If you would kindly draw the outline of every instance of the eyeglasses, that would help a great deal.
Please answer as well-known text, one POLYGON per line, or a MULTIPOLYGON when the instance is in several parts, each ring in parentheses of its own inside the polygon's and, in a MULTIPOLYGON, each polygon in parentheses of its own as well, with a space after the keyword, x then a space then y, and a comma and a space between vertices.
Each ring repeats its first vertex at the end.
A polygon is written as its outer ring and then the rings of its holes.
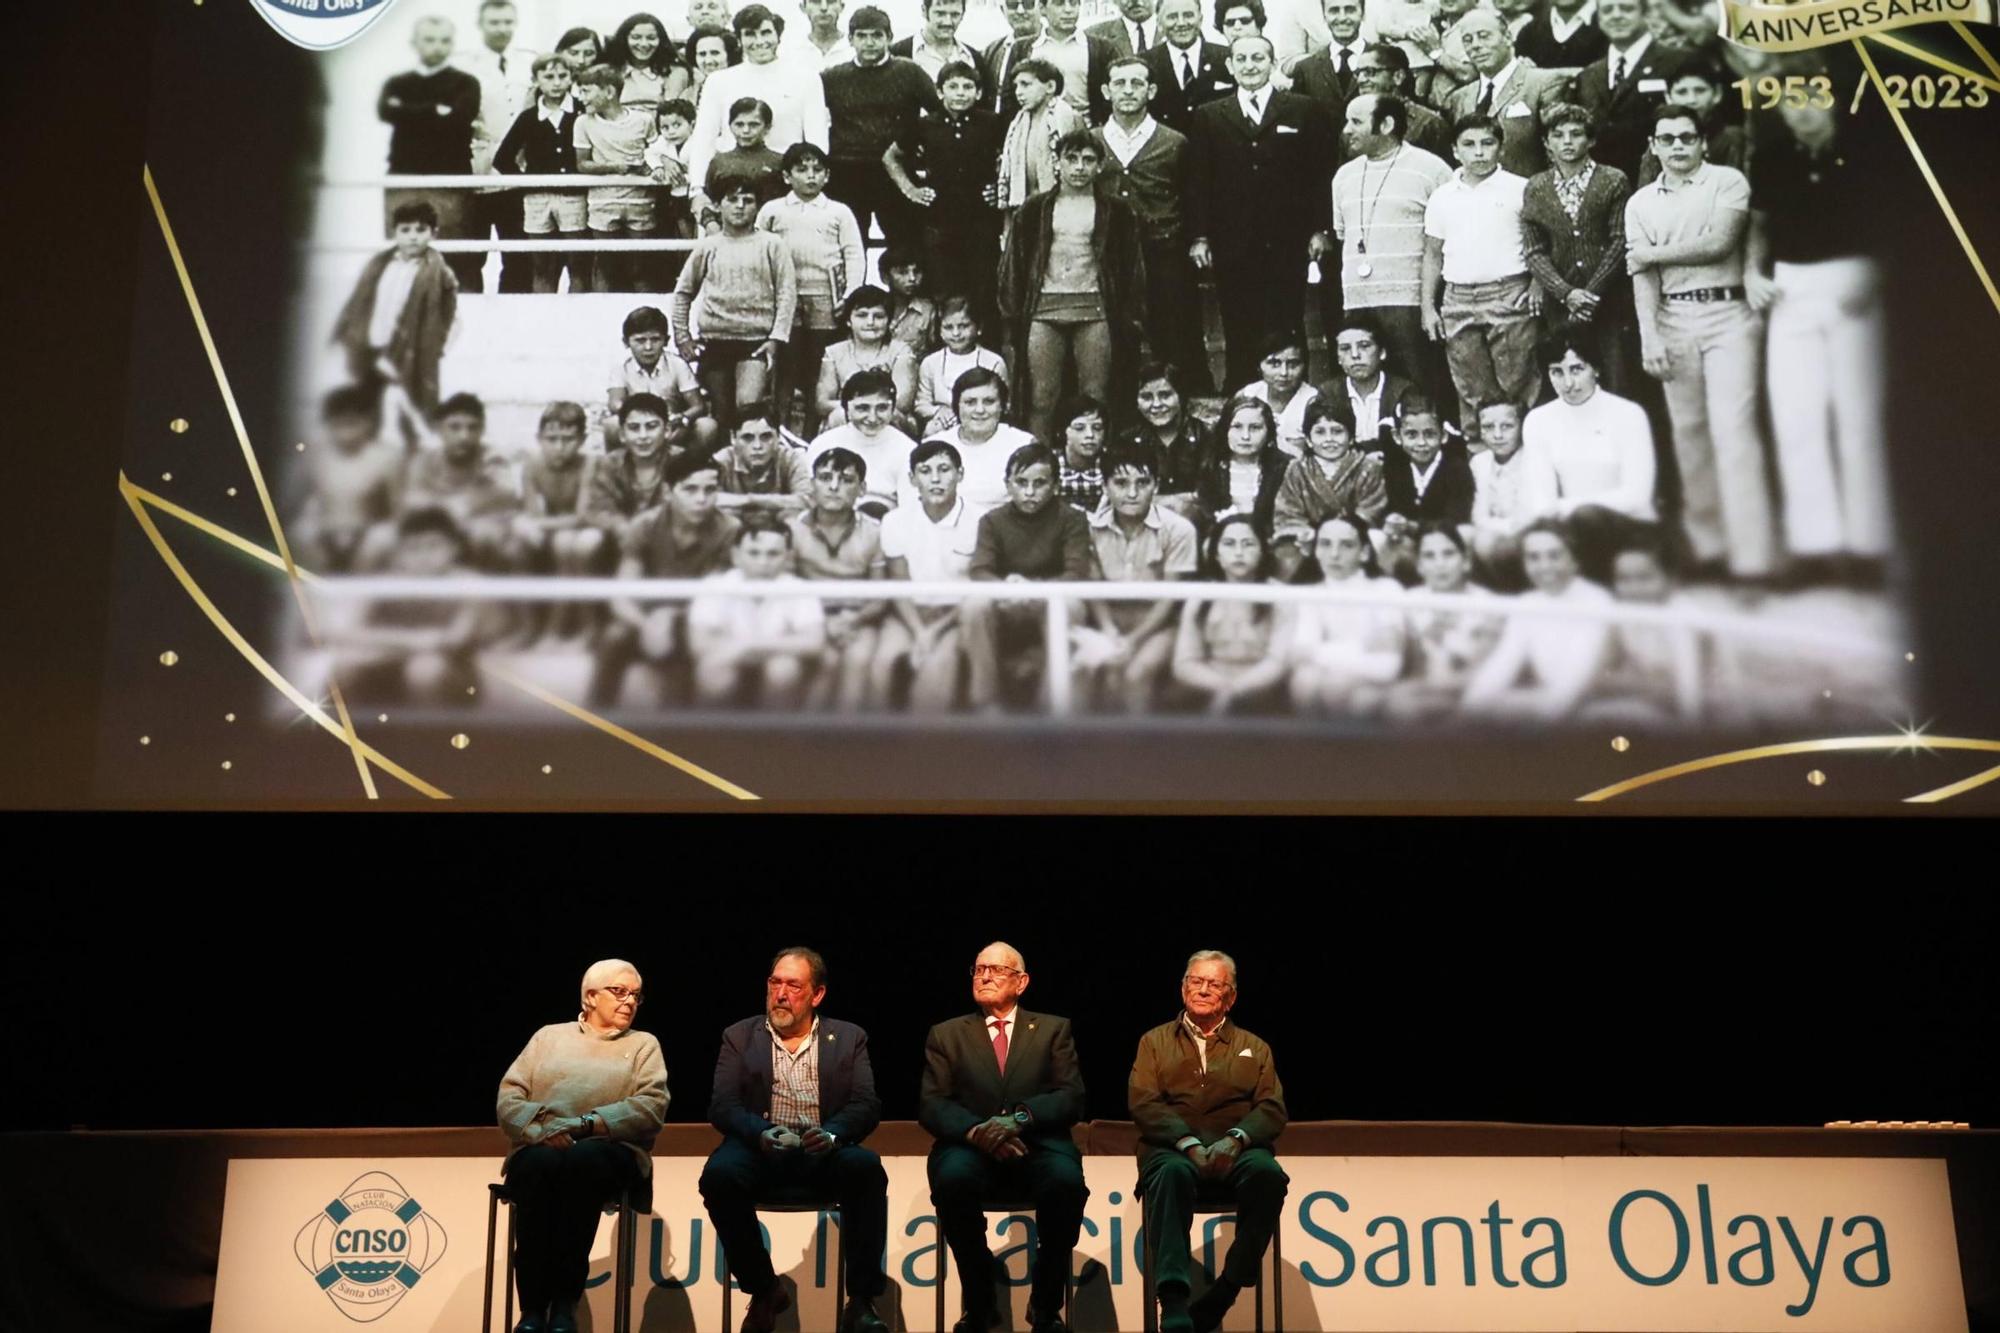
POLYGON ((767 989, 773 991, 796 995, 806 993, 809 983, 772 976, 767 979, 767 989))
POLYGON ((974 980, 989 977, 997 979, 1004 979, 1010 976, 1026 975, 1019 969, 997 965, 974 964, 969 971, 974 980))
POLYGON ((1663 146, 1692 146, 1702 141, 1702 135, 1697 132, 1682 132, 1680 133, 1657 133, 1653 136, 1654 142, 1663 146))
POLYGON ((598 988, 602 993, 610 995, 617 1001, 622 1002, 629 997, 635 1006, 643 1003, 644 996, 641 990, 620 985, 611 985, 598 988))
POLYGON ((1183 986, 1194 994, 1223 994, 1234 988, 1232 983, 1195 977, 1191 975, 1183 977, 1183 986))

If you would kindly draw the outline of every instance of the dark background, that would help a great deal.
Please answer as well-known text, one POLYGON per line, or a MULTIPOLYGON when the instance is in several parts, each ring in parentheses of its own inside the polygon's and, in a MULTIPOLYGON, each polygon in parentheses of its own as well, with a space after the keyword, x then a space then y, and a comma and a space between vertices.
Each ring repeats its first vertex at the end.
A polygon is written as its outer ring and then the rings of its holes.
MULTIPOLYGON (((1440 848, 1384 878, 1337 851, 1324 869, 1253 883, 1238 848, 1186 843, 1174 872, 1143 860, 1185 833, 1157 825, 1057 826, 1036 846, 1009 847, 983 822, 943 826, 950 839, 897 830, 866 848, 825 823, 797 824, 818 870, 773 869, 743 845, 754 826, 730 820, 724 839, 697 822, 652 820, 664 847, 655 864, 504 891, 499 821, 459 820, 422 862, 385 876, 296 821, 285 828, 330 861, 326 878, 268 887, 247 863, 213 888, 168 889, 111 908, 17 909, 6 950, 11 1037, 0 1129, 488 1124, 500 1075, 536 1026, 574 1016, 580 975, 598 957, 625 956, 642 969, 648 999, 638 1021, 664 1044, 675 1121, 702 1121, 721 1028, 758 1010, 771 952, 803 941, 828 957, 828 1013, 866 1026, 886 1118, 913 1119, 927 1026, 971 1008, 966 966, 996 934, 1023 950, 1034 974, 1024 1005, 1073 1018, 1094 1118, 1125 1119, 1125 1081, 1139 1034, 1176 1014, 1183 959, 1197 947, 1227 947, 1242 968, 1238 1021, 1273 1042, 1295 1119, 1488 1119, 1557 1123, 1817 1125, 1835 1119, 2000 1121, 1991 1057, 2000 1028, 2000 984, 1990 963, 1995 911, 1976 893, 1852 892, 1853 875, 1820 883, 1736 882, 1732 867, 1680 861, 1680 883, 1654 892, 1610 869, 1671 829, 1660 822, 1620 830, 1621 840, 1574 836, 1575 823, 1529 825, 1527 842, 1486 824, 1486 848, 1440 848), (1517 881, 1472 867, 1541 856, 1564 839, 1566 875, 1517 881), (739 856, 698 878, 669 849, 732 838, 739 856), (892 869, 864 888, 845 867, 871 855, 892 869)), ((245 822, 195 818, 180 851, 214 853, 245 822)))

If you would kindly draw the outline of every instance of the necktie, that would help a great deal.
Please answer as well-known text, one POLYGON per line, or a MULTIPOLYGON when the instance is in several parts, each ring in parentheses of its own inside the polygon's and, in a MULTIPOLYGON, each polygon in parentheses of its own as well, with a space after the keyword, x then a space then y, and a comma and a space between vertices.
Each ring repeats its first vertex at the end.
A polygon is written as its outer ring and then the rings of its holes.
POLYGON ((1254 93, 1249 96, 1249 119, 1253 125, 1261 124, 1262 110, 1262 103, 1261 94, 1254 93))
POLYGON ((1194 81, 1195 75, 1191 57, 1188 53, 1183 52, 1182 59, 1182 77, 1181 81, 1183 90, 1194 81))
POLYGON ((1342 46, 1339 51, 1339 57, 1337 71, 1342 80, 1350 78, 1350 53, 1348 47, 1342 46))
POLYGON ((988 1020, 993 1024, 994 1030, 993 1049, 999 1071, 1004 1075, 1009 1046, 1006 1023, 998 1019, 988 1020))
POLYGON ((1491 80, 1482 79, 1481 90, 1475 110, 1478 114, 1483 115, 1489 114, 1492 107, 1494 95, 1494 86, 1491 80))
POLYGON ((503 76, 507 74, 508 70, 507 59, 503 52, 499 57, 499 69, 503 76))
POLYGON ((1625 77, 1626 63, 1625 53, 1621 51, 1617 54, 1611 75, 1611 83, 1614 88, 1623 82, 1625 77))
POLYGON ((1143 25, 1134 22, 1131 34, 1132 49, 1134 54, 1140 54, 1144 52, 1147 45, 1144 32, 1143 25))

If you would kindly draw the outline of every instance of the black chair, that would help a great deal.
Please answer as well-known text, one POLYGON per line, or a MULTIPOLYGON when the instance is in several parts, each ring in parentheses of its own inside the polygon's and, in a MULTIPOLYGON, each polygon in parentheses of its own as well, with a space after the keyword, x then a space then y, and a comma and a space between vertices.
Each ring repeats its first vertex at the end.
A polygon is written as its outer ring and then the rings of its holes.
MULTIPOLYGON (((1142 1333, 1158 1333, 1158 1311, 1152 1273, 1152 1238, 1148 1235, 1141 1249, 1142 1299, 1142 1333)), ((1274 1229, 1270 1248, 1273 1276, 1273 1328, 1283 1331, 1283 1305, 1282 1226, 1274 1229)), ((1234 1216, 1235 1204, 1218 1196, 1198 1197, 1193 1211, 1194 1217, 1221 1215, 1234 1216)), ((1264 1333, 1265 1278, 1260 1264, 1255 1289, 1255 1333, 1264 1333)))
MULTIPOLYGON (((828 1212, 835 1216, 833 1258, 836 1277, 835 1303, 836 1319, 845 1311, 844 1235, 838 1205, 813 1197, 802 1191, 788 1191, 769 1195, 756 1203, 756 1212, 787 1214, 828 1212)), ((725 1267, 722 1288, 721 1325, 725 1333, 734 1328, 732 1313, 734 1280, 725 1267)), ((629 1333, 628 1329, 617 1333, 629 1333)))
MULTIPOLYGON (((938 1223, 938 1271, 935 1292, 936 1324, 939 1333, 948 1333, 950 1326, 946 1321, 946 1297, 947 1275, 952 1266, 940 1219, 938 1223)), ((981 1201, 985 1212, 1023 1213, 1034 1214, 1036 1210, 1031 1200, 1021 1199, 989 1198, 981 1201)), ((1070 1282, 1064 1285, 1063 1313, 1065 1322, 1069 1322, 1074 1276, 1070 1282)))
MULTIPOLYGON (((653 1212, 649 1180, 627 1186, 604 1211, 618 1214, 614 1236, 613 1309, 612 1333, 632 1333, 631 1305, 636 1256, 636 1216, 653 1212)), ((504 1181, 490 1183, 481 1328, 482 1333, 492 1333, 494 1247, 498 1208, 501 1203, 509 1204, 504 1267, 505 1294, 502 1333, 510 1333, 515 1321, 515 1233, 512 1197, 504 1181)))

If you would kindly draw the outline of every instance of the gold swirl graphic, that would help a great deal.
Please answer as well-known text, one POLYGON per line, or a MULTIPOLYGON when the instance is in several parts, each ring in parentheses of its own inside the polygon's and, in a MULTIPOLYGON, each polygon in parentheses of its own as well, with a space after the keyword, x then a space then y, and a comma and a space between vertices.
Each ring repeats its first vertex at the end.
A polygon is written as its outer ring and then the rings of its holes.
MULTIPOLYGON (((1642 788, 1697 773, 1770 758, 1842 751, 1956 750, 2000 753, 2000 740, 1932 736, 1913 730, 1894 735, 1833 738, 1783 743, 1732 751, 1658 769, 1599 789, 1576 798, 1579 803, 1602 802, 1642 788)), ((1904 803, 1936 804, 2000 779, 2000 765, 1957 782, 1904 798, 1904 803)))

